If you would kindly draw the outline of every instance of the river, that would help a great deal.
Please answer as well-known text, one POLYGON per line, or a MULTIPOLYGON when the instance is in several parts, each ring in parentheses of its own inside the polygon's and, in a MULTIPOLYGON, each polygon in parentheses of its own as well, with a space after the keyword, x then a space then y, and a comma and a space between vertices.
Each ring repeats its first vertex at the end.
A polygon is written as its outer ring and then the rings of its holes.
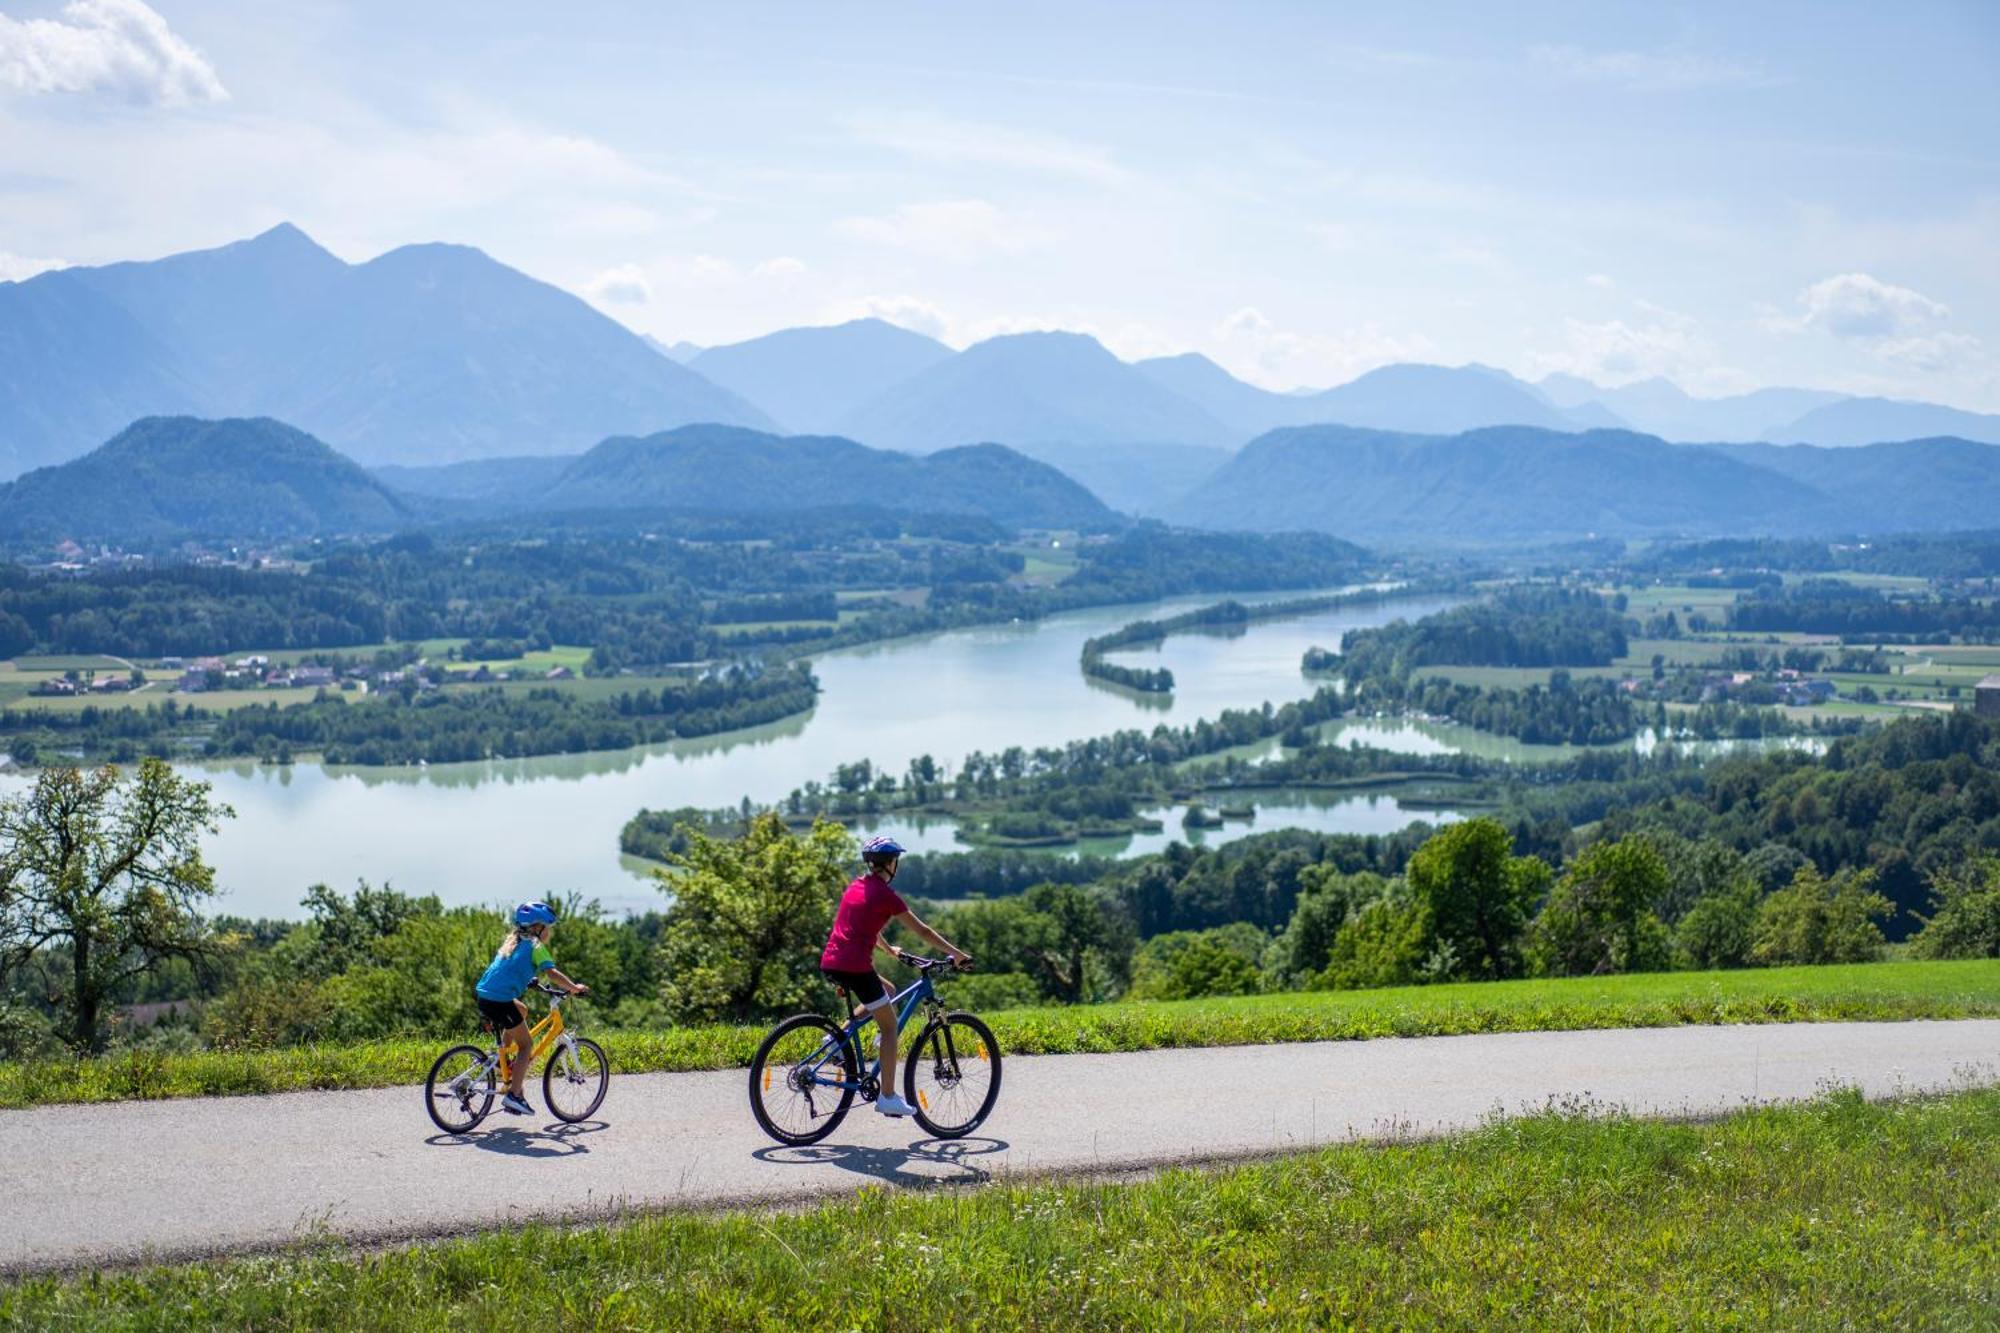
MULTIPOLYGON (((1307 647, 1338 649, 1344 630, 1430 613, 1457 599, 1411 598, 1253 625, 1240 635, 1178 635, 1156 651, 1119 654, 1119 660, 1169 667, 1178 681, 1172 700, 1146 698, 1088 681, 1078 667, 1082 641, 1136 619, 1162 617, 1220 600, 1208 595, 1069 613, 1036 622, 948 632, 824 654, 813 661, 823 689, 813 712, 749 731, 628 751, 414 768, 224 765, 196 769, 237 813, 205 846, 222 890, 215 909, 243 916, 298 916, 305 888, 321 881, 346 891, 361 879, 458 903, 492 904, 573 891, 595 897, 614 913, 660 905, 644 866, 619 854, 618 830, 636 809, 768 801, 861 757, 898 774, 923 753, 951 765, 972 751, 1052 745, 1126 728, 1185 723, 1229 709, 1306 697, 1317 686, 1299 670, 1307 647)), ((1437 812, 1405 813, 1392 797, 1276 800, 1253 822, 1205 832, 1210 844, 1260 828, 1303 826, 1329 831, 1383 832, 1437 812)), ((1088 850, 1125 853, 1151 849, 1182 833, 1171 811, 1166 833, 1088 850)), ((19 791, 23 777, 0 777, 0 790, 19 791)))

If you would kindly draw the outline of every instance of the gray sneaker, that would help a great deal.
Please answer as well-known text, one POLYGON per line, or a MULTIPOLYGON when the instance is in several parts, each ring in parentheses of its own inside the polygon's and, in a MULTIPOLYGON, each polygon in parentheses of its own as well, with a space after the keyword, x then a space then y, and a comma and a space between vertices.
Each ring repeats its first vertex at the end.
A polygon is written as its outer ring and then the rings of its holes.
POLYGON ((533 1108, 522 1098, 516 1097, 510 1093, 503 1096, 501 1103, 503 1110, 511 1114, 520 1115, 533 1115, 533 1108))
POLYGON ((905 1117, 913 1115, 916 1108, 894 1094, 882 1094, 875 1101, 875 1110, 884 1116, 897 1117, 905 1117))

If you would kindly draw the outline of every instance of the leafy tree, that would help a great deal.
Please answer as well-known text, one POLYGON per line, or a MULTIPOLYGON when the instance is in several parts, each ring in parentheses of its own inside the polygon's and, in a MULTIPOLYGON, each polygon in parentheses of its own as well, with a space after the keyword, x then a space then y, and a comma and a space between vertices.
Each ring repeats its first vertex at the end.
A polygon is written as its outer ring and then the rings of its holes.
POLYGON ((1694 967, 1702 969, 1740 968, 1750 961, 1760 891, 1757 881, 1747 876, 1698 898, 1678 920, 1674 933, 1676 945, 1694 967))
POLYGON ((59 1034, 74 1050, 96 1052, 105 1045, 105 1009, 127 984, 171 958, 201 959, 215 952, 217 941, 198 913, 199 903, 214 893, 213 869, 203 860, 198 840, 234 812, 211 798, 208 784, 181 778, 162 760, 147 759, 129 780, 110 766, 89 773, 73 768, 44 769, 30 793, 0 802, 0 974, 7 974, 48 952, 66 954, 69 974, 54 999, 63 1016, 59 1034))
POLYGON ((1429 838, 1410 860, 1405 876, 1413 895, 1426 909, 1431 952, 1446 960, 1435 970, 1444 976, 1488 981, 1521 974, 1521 940, 1529 906, 1546 890, 1550 876, 1548 866, 1537 858, 1512 856, 1509 831, 1495 820, 1483 818, 1452 825, 1429 838))
POLYGON ((2000 958, 2000 857, 1989 857, 1938 873, 1933 876, 1930 884, 1937 909, 1910 943, 1910 956, 1927 959, 2000 958))
POLYGON ((804 837, 795 836, 776 814, 755 816, 741 840, 722 840, 689 828, 686 849, 670 857, 671 870, 654 872, 675 901, 666 913, 659 953, 661 998, 671 1016, 680 1021, 750 1021, 774 1016, 825 997, 817 963, 847 871, 856 855, 853 841, 840 825, 818 820, 804 837))
POLYGON ((1133 957, 1130 998, 1166 1000, 1255 993, 1259 988, 1259 962, 1268 940, 1264 933, 1248 923, 1196 932, 1173 932, 1148 939, 1133 957))
POLYGON ((1752 961, 1765 965, 1812 964, 1870 961, 1878 956, 1885 941, 1876 920, 1887 918, 1894 908, 1884 896, 1872 891, 1873 875, 1868 871, 1843 870, 1829 880, 1814 866, 1800 868, 1789 885, 1768 896, 1759 907, 1753 930, 1752 961))
POLYGON ((1650 907, 1666 893, 1671 878, 1664 858, 1646 839, 1634 837, 1592 845, 1567 869, 1533 923, 1528 944, 1529 962, 1538 975, 1586 975, 1666 969, 1672 960, 1666 929, 1650 907))

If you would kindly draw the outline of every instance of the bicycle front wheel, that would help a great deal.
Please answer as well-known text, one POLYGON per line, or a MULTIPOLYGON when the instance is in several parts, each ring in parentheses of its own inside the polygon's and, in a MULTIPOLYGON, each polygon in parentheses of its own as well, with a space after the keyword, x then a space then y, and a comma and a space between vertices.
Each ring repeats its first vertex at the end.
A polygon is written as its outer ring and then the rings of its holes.
POLYGON ((593 1115, 601 1105, 608 1090, 609 1062, 601 1047, 590 1039, 576 1039, 571 1047, 555 1051, 546 1063, 543 1080, 545 1105, 555 1117, 567 1123, 577 1123, 593 1115))
POLYGON ((905 1099, 915 1108, 915 1119, 928 1133, 941 1138, 959 1138, 972 1132, 984 1121, 995 1103, 1001 1085, 1001 1051, 989 1027, 975 1015, 955 1011, 931 1022, 921 1033, 905 1060, 905 1099))
POLYGON ((490 1112, 496 1093, 496 1069, 489 1053, 469 1044, 449 1048, 433 1064, 425 1083, 426 1107, 433 1122, 447 1134, 462 1134, 477 1126, 490 1112))
POLYGON ((756 1054, 749 1072, 749 1089, 752 1111, 760 1127, 775 1140, 792 1147, 817 1143, 833 1131, 848 1112, 859 1079, 853 1047, 841 1029, 817 1014, 799 1014, 780 1023, 765 1039, 756 1054))

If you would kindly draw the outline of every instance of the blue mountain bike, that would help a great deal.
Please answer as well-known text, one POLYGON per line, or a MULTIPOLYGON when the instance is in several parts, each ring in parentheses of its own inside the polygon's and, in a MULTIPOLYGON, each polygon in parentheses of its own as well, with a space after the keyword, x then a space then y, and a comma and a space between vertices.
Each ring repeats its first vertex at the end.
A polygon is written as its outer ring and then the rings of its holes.
MULTIPOLYGON (((859 1037, 872 1020, 866 1013, 841 1026, 814 1012, 786 1018, 762 1041, 749 1072, 751 1108, 760 1127, 779 1143, 798 1147, 821 1141, 841 1123, 857 1095, 871 1103, 879 1094, 879 1057, 863 1073, 859 1037)), ((928 1018, 915 1042, 904 1052, 904 1099, 915 1108, 915 1118, 926 1132, 938 1138, 961 1138, 980 1126, 996 1102, 1001 1080, 1001 1051, 988 1025, 970 1013, 945 1010, 933 987, 933 976, 950 976, 958 970, 952 963, 904 953, 901 959, 918 970, 918 979, 893 997, 899 1034, 921 1007, 928 1018)))

